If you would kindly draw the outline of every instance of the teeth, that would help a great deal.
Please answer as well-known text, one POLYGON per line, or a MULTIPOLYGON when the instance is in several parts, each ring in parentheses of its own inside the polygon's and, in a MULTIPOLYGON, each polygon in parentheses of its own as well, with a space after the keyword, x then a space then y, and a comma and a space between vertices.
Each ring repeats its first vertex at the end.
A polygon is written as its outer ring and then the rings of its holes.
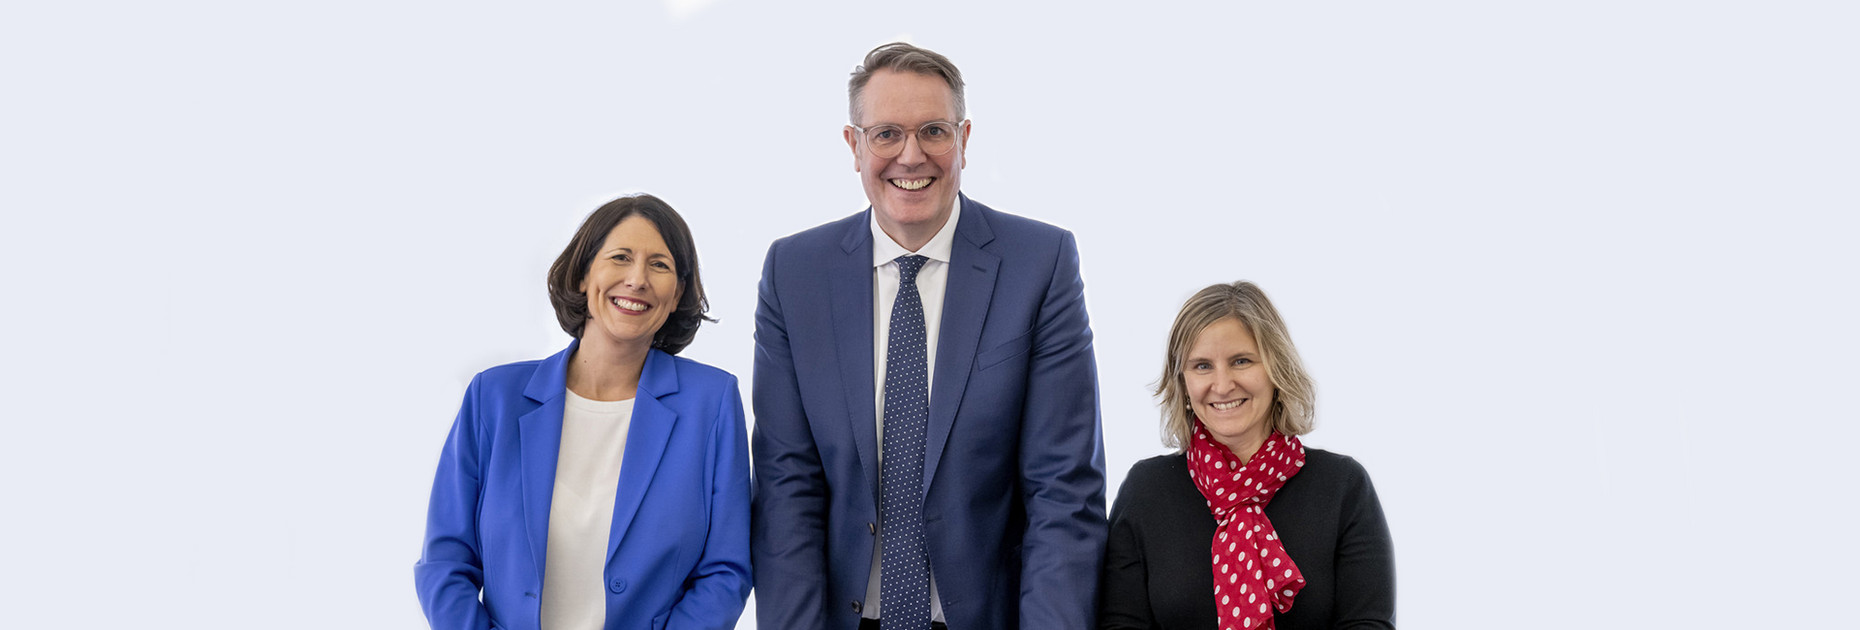
POLYGON ((643 303, 625 299, 623 298, 615 297, 610 300, 615 305, 625 309, 637 311, 643 311, 650 307, 643 303))
POLYGON ((1240 405, 1245 400, 1241 400, 1224 403, 1214 403, 1209 406, 1217 410, 1227 410, 1232 409, 1240 405))
POLYGON ((889 180, 893 185, 906 190, 919 190, 929 185, 935 178, 923 178, 921 179, 908 180, 900 179, 893 179, 889 180))

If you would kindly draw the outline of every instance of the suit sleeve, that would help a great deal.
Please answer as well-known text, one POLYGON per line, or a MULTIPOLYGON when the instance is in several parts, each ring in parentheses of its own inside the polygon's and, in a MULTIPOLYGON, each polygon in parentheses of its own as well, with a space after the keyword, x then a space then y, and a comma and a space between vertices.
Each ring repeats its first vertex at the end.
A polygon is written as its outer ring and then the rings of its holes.
POLYGON ((1350 463, 1355 469, 1344 500, 1345 512, 1340 532, 1336 560, 1336 589, 1335 610, 1336 628, 1355 630, 1393 630, 1395 615, 1395 575, 1392 540, 1379 500, 1367 473, 1352 459, 1350 463))
POLYGON ((1134 487, 1137 474, 1134 470, 1126 479, 1111 513, 1109 534, 1100 589, 1099 630, 1147 630, 1155 625, 1152 617, 1147 580, 1147 564, 1132 505, 1140 499, 1145 490, 1134 487))
POLYGON ((1105 480, 1094 351, 1084 300, 1077 248, 1071 233, 1063 234, 1056 263, 1036 324, 1020 436, 1020 478, 1027 521, 1022 553, 1020 628, 1094 628, 1100 567, 1108 529, 1104 510, 1105 480))
POLYGON ((669 630, 734 628, 753 583, 749 546, 750 530, 750 480, 747 441, 741 401, 736 379, 730 378, 712 427, 707 459, 711 463, 708 535, 702 556, 688 579, 684 595, 673 609, 665 627, 669 630))
POLYGON ((785 320, 778 293, 778 243, 770 248, 761 279, 756 313, 753 394, 755 425, 753 433, 754 489, 751 546, 755 567, 758 628, 828 628, 824 599, 828 569, 826 560, 827 496, 825 472, 803 408, 785 320))
POLYGON ((488 612, 479 599, 484 577, 477 520, 480 496, 481 460, 479 448, 482 439, 475 401, 480 388, 480 378, 474 378, 467 390, 464 401, 442 451, 429 504, 429 512, 421 559, 415 564, 415 586, 422 607, 432 628, 436 630, 486 630, 492 626, 488 612))

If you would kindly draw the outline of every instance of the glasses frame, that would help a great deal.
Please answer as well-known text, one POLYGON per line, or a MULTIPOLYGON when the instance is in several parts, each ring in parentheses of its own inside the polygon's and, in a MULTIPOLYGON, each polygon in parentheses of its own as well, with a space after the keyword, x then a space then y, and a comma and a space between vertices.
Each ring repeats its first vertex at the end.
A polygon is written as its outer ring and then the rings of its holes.
POLYGON ((885 127, 895 128, 908 134, 907 138, 897 144, 897 151, 888 155, 882 154, 875 148, 866 128, 855 124, 847 124, 851 128, 856 130, 863 146, 876 157, 890 159, 902 154, 906 144, 913 138, 917 140, 920 151, 929 156, 940 156, 946 154, 962 141, 963 131, 972 122, 966 118, 956 122, 941 120, 927 121, 914 130, 907 130, 902 126, 888 123, 875 125, 871 129, 881 129, 885 127), (925 149, 920 133, 925 129, 938 123, 951 126, 955 137, 949 146, 942 151, 933 153, 925 149))

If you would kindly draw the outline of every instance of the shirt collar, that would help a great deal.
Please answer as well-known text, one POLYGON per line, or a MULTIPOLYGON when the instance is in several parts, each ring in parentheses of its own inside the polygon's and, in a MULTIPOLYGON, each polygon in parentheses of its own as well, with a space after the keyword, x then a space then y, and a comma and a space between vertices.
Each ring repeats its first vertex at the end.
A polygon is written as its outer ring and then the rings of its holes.
POLYGON ((873 267, 879 267, 891 262, 901 256, 914 253, 945 264, 949 264, 953 246, 954 230, 959 218, 961 206, 961 199, 959 195, 954 202, 949 218, 939 231, 917 252, 910 252, 896 242, 882 230, 876 220, 876 208, 871 209, 870 227, 873 237, 873 267))

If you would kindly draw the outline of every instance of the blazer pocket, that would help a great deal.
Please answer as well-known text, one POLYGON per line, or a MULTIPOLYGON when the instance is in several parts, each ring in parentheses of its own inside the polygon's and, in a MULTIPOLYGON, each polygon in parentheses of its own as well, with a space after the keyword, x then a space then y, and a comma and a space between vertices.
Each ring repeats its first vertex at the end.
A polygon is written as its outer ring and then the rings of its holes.
POLYGON ((1026 353, 1030 350, 1034 332, 1030 330, 1013 339, 978 354, 976 362, 978 366, 977 371, 982 371, 1026 353))

